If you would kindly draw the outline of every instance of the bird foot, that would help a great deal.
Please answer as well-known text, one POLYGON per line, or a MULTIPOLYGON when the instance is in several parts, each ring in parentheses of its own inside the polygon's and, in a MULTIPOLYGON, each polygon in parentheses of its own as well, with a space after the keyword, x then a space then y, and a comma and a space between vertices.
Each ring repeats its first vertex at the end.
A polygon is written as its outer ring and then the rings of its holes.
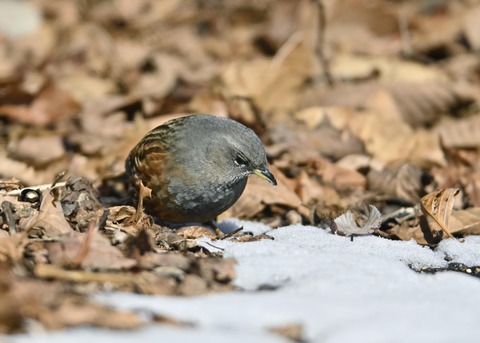
POLYGON ((140 182, 136 182, 136 183, 138 187, 138 201, 136 210, 135 214, 131 217, 131 222, 136 223, 138 223, 142 217, 144 212, 143 207, 143 199, 146 197, 151 197, 152 190, 149 187, 145 186, 141 180, 138 181, 140 182))

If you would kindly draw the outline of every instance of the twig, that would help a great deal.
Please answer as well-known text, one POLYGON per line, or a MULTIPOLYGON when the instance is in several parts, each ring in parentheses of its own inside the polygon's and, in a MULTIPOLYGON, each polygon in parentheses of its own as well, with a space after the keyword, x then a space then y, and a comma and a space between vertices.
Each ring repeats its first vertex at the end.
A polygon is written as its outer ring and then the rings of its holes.
POLYGON ((229 233, 224 235, 221 239, 224 240, 229 238, 233 236, 239 232, 243 230, 243 227, 239 227, 241 228, 236 229, 233 231, 229 233))
POLYGON ((98 229, 100 230, 104 229, 109 215, 110 215, 110 210, 106 208, 99 219, 98 224, 98 229))
POLYGON ((55 176, 54 180, 51 186, 53 189, 59 181, 66 175, 67 171, 65 170, 64 170, 60 172, 56 175, 55 176))
POLYGON ((100 273, 75 270, 66 270, 58 266, 46 264, 37 264, 35 267, 34 272, 37 277, 49 279, 51 278, 61 280, 80 282, 91 282, 106 283, 108 282, 116 284, 129 284, 133 285, 137 283, 141 283, 141 280, 136 280, 130 276, 118 273, 100 273))
POLYGON ((10 234, 13 234, 17 232, 16 229, 16 225, 14 217, 12 210, 12 203, 8 201, 3 201, 1 205, 1 208, 3 212, 6 223, 7 223, 10 234))
POLYGON ((324 50, 325 37, 326 25, 326 21, 325 8, 322 0, 315 0, 318 8, 319 13, 318 24, 318 33, 319 37, 316 46, 316 53, 318 57, 320 64, 322 67, 325 78, 329 86, 332 87, 335 85, 335 81, 331 73, 330 68, 329 62, 325 55, 324 50))
POLYGON ((411 56, 413 53, 413 49, 412 49, 410 32, 408 26, 406 18, 405 10, 403 7, 399 12, 399 27, 401 36, 402 48, 403 52, 408 56, 411 56))
MULTIPOLYGON (((12 196, 17 196, 21 194, 24 190, 32 189, 33 190, 43 191, 48 189, 52 189, 52 183, 51 185, 50 183, 48 184, 39 185, 37 186, 25 187, 21 189, 13 190, 7 193, 7 195, 12 196)), ((53 187, 53 188, 57 188, 62 187, 66 185, 66 182, 60 182, 62 183, 55 184, 53 187)))
POLYGON ((203 242, 206 244, 216 249, 218 249, 222 251, 226 250, 225 249, 218 247, 214 245, 209 242, 203 242))

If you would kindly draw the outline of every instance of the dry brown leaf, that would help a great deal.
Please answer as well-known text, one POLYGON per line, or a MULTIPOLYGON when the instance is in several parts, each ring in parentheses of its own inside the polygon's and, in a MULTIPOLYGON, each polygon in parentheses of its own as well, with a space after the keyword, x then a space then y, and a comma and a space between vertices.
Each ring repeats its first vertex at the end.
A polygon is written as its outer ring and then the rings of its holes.
POLYGON ((235 260, 231 258, 223 259, 208 258, 198 260, 197 263, 199 270, 199 276, 209 284, 217 282, 221 284, 227 284, 234 279, 236 275, 235 268, 235 260))
POLYGON ((334 2, 330 9, 329 20, 334 24, 347 24, 354 23, 366 28, 377 35, 382 36, 389 36, 392 34, 396 34, 398 29, 396 22, 398 19, 393 6, 384 6, 381 1, 373 1, 367 4, 353 0, 346 0, 339 2, 334 2))
POLYGON ((154 323, 158 323, 162 324, 171 325, 177 327, 195 327, 196 325, 195 323, 187 321, 181 320, 171 317, 159 314, 154 314, 152 319, 154 323))
POLYGON ((38 126, 44 126, 55 123, 70 117, 79 112, 80 106, 78 102, 68 93, 55 84, 50 82, 43 87, 35 97, 32 103, 11 104, 7 103, 0 105, 0 114, 8 117, 12 120, 38 126))
POLYGON ((478 207, 468 208, 468 209, 453 211, 450 218, 449 227, 450 232, 453 233, 463 235, 480 235, 480 208, 478 207))
POLYGON ((476 3, 473 2, 468 6, 456 8, 455 3, 450 2, 446 2, 438 7, 434 6, 425 13, 426 15, 422 15, 422 7, 417 7, 416 13, 411 13, 414 15, 411 19, 411 25, 416 27, 415 33, 411 38, 411 46, 412 52, 416 52, 427 55, 433 54, 440 49, 444 49, 446 55, 455 53, 457 48, 456 39, 462 34, 462 30, 465 19, 464 15, 470 11, 469 7, 476 3), (444 13, 449 15, 441 14, 444 13))
POLYGON ((368 153, 377 160, 387 163, 398 161, 407 161, 422 167, 428 168, 434 165, 445 165, 445 161, 444 154, 440 146, 438 136, 433 132, 420 129, 414 130, 404 122, 398 119, 390 118, 385 118, 378 113, 368 112, 361 112, 354 116, 351 116, 348 126, 354 134, 362 140, 368 153))
POLYGON ((59 86, 69 92, 77 101, 81 103, 83 109, 82 113, 86 114, 95 113, 103 114, 130 104, 136 100, 124 95, 117 95, 118 88, 114 80, 102 78, 98 76, 87 74, 81 70, 62 77, 62 78, 58 80, 59 86))
POLYGON ((29 243, 27 238, 25 234, 15 234, 10 236, 4 237, 0 237, 0 264, 7 262, 12 263, 17 263, 21 261, 23 257, 25 246, 29 243))
POLYGON ((81 304, 64 302, 59 308, 55 309, 54 314, 55 317, 53 323, 54 327, 50 327, 50 329, 77 326, 93 325, 97 327, 121 330, 128 330, 137 329, 143 326, 145 323, 138 314, 131 312, 116 310, 106 306, 87 302, 81 304))
POLYGON ((189 239, 194 239, 202 237, 208 237, 206 238, 216 239, 217 235, 210 229, 206 227, 202 226, 186 226, 176 230, 176 234, 180 236, 181 237, 189 239))
POLYGON ((324 116, 320 122, 313 124, 309 123, 312 118, 307 119, 304 115, 302 118, 306 125, 292 122, 283 121, 275 126, 269 124, 269 137, 274 144, 283 144, 295 163, 302 164, 309 160, 317 157, 320 155, 336 160, 350 154, 359 154, 364 153, 364 147, 362 142, 346 127, 338 128, 330 122, 330 116, 324 116))
MULTIPOLYGON (((139 258, 139 266, 145 269, 152 269, 155 267, 164 267, 169 268, 170 272, 173 269, 184 271, 186 271, 190 269, 192 262, 193 261, 183 255, 176 253, 161 253, 147 252, 139 258)), ((157 272, 159 271, 157 268, 157 272)))
POLYGON ((438 236, 437 232, 443 232, 448 238, 454 238, 450 231, 449 224, 453 207, 454 206, 455 196, 459 193, 459 189, 451 188, 444 189, 433 192, 426 195, 421 199, 421 209, 426 218, 429 228, 432 232, 434 237, 438 236))
POLYGON ((446 147, 461 148, 475 148, 480 146, 480 112, 470 117, 454 121, 445 123, 435 128, 435 130, 440 135, 442 142, 446 147))
POLYGON ((41 165, 65 156, 65 150, 62 137, 59 135, 53 135, 49 136, 25 136, 16 143, 12 156, 19 160, 26 161, 31 165, 35 166, 41 165))
POLYGON ((414 224, 407 222, 403 222, 390 228, 386 231, 389 238, 398 239, 406 241, 413 239, 419 244, 424 245, 428 245, 429 243, 425 238, 425 236, 417 220, 414 224))
POLYGON ((61 191, 61 195, 60 198, 65 217, 73 224, 76 224, 76 228, 80 230, 86 228, 89 222, 95 217, 93 212, 100 210, 102 206, 99 201, 99 193, 90 180, 84 177, 69 177, 61 191))
POLYGON ((305 336, 304 338, 303 328, 301 324, 287 324, 289 325, 285 325, 273 327, 269 328, 269 331, 273 333, 277 334, 288 339, 289 340, 296 342, 305 342, 305 336))
POLYGON ((465 35, 468 41, 470 46, 473 50, 478 51, 480 48, 480 6, 477 5, 469 10, 465 18, 464 25, 464 29, 465 35))
POLYGON ((15 177, 11 177, 11 178, 4 180, 0 180, 0 192, 9 192, 14 190, 18 190, 22 188, 23 188, 23 186, 20 181, 20 180, 15 177))
POLYGON ((435 82, 426 82, 422 83, 399 83, 386 86, 386 88, 391 94, 404 120, 411 125, 415 126, 426 125, 430 124, 437 120, 440 115, 445 114, 449 114, 461 107, 465 107, 473 102, 473 98, 468 94, 462 94, 451 84, 435 82))
POLYGON ((417 203, 420 199, 422 191, 422 171, 418 166, 407 163, 396 163, 387 166, 381 171, 372 170, 368 175, 368 185, 370 190, 381 193, 412 203, 417 203))
POLYGON ((112 246, 109 240, 96 231, 83 233, 74 232, 70 235, 63 237, 57 241, 53 242, 45 242, 45 247, 48 252, 49 261, 54 265, 61 266, 69 266, 75 263, 82 252, 82 248, 89 234, 91 236, 86 247, 86 255, 79 261, 81 267, 85 269, 104 270, 112 270, 127 269, 136 265, 136 261, 124 256, 117 247, 112 246))
POLYGON ((32 280, 25 277, 17 277, 14 273, 8 272, 7 266, 3 262, 0 266, 0 296, 3 300, 0 304, 0 332, 5 333, 19 332, 28 329, 25 324, 28 319, 38 321, 46 330, 59 329, 69 326, 79 326, 90 325, 116 329, 137 328, 144 323, 137 314, 129 312, 115 310, 102 305, 94 304, 81 295, 72 294, 70 287, 66 287, 55 281, 32 280))
POLYGON ((0 304, 0 333, 9 333, 18 332, 24 328, 24 321, 28 318, 38 320, 44 325, 48 327, 48 322, 54 322, 54 320, 44 320, 51 316, 49 304, 60 295, 61 291, 58 284, 49 284, 35 280, 19 280, 10 273, 7 265, 3 262, 1 266, 0 289, 0 295, 3 300, 0 304), (41 298, 37 294, 42 294, 41 298))
POLYGON ((42 65, 52 53, 56 46, 57 40, 55 27, 45 22, 44 22, 38 30, 27 36, 15 40, 15 49, 12 58, 17 58, 34 66, 42 65))
POLYGON ((212 277, 215 281, 223 284, 227 284, 235 279, 236 275, 235 265, 236 263, 234 259, 230 258, 226 258, 219 261, 216 261, 216 263, 212 263, 209 267, 213 272, 213 277, 212 277))
POLYGON ((321 185, 317 182, 312 179, 306 172, 307 171, 302 170, 296 179, 296 184, 295 191, 301 200, 303 204, 310 205, 318 202, 321 200, 326 201, 328 205, 336 204, 340 201, 340 197, 338 193, 334 187, 330 187, 325 185, 321 185))
POLYGON ((461 207, 466 207, 470 205, 475 207, 480 205, 480 180, 479 176, 480 171, 479 166, 478 149, 471 149, 451 148, 444 146, 442 146, 448 164, 443 167, 433 167, 430 172, 434 178, 438 188, 460 187, 466 196, 461 198, 465 202, 461 207))
POLYGON ((135 236, 144 228, 151 228, 153 223, 151 216, 148 215, 141 211, 141 219, 137 222, 132 221, 132 219, 137 213, 136 209, 131 206, 114 206, 109 208, 109 213, 103 230, 111 238, 114 243, 124 242, 128 235, 135 236))
POLYGON ((42 179, 38 174, 33 167, 23 162, 18 161, 11 159, 4 155, 0 153, 0 175, 6 178, 11 177, 15 177, 19 179, 23 183, 32 185, 38 182, 41 183, 48 180, 40 180, 42 179))
POLYGON ((330 162, 324 159, 316 159, 311 161, 313 173, 319 176, 323 183, 333 186, 337 191, 358 190, 364 190, 366 186, 366 180, 365 176, 355 170, 345 168, 339 165, 330 162))
POLYGON ((199 276, 197 275, 186 275, 183 281, 179 287, 177 292, 181 295, 192 296, 197 296, 206 293, 208 288, 207 281, 199 276))
POLYGON ((178 62, 175 57, 164 54, 155 56, 153 63, 154 69, 151 73, 143 74, 136 86, 132 88, 132 94, 135 96, 139 96, 143 97, 148 96, 154 96, 158 98, 162 98, 172 91, 177 82, 178 74, 178 62))
POLYGON ((314 100, 306 103, 307 105, 336 106, 345 106, 357 108, 365 108, 391 118, 401 118, 405 123, 416 127, 431 124, 439 119, 440 115, 450 114, 454 111, 471 104, 474 100, 471 94, 450 83, 434 81, 418 82, 376 83, 366 83, 358 85, 346 85, 337 87, 331 90, 324 91, 317 95, 314 100))
POLYGON ((296 108, 298 103, 299 97, 298 91, 304 83, 307 78, 316 73, 315 68, 316 67, 315 60, 314 51, 304 44, 303 39, 300 32, 293 34, 271 60, 259 59, 252 61, 237 63, 232 64, 225 72, 222 76, 222 81, 225 86, 224 93, 230 96, 244 96, 254 99, 256 104, 265 112, 271 111, 275 109, 296 108))
MULTIPOLYGON (((338 130, 343 133, 349 133, 363 144, 363 149, 355 151, 362 153, 364 148, 369 156, 378 164, 401 161, 408 161, 426 168, 436 165, 445 165, 444 154, 439 143, 438 134, 434 131, 413 128, 402 120, 397 110, 390 111, 382 105, 378 112, 361 110, 345 107, 311 107, 296 113, 295 117, 310 127, 314 127, 326 119, 338 130)), ((368 98, 368 94, 362 93, 362 87, 357 87, 350 86, 352 94, 358 99, 368 98)), ((300 162, 312 156, 312 152, 306 155, 301 147, 294 152, 300 156, 300 162)), ((281 141, 282 134, 288 139, 292 134, 285 130, 277 135, 281 141)), ((344 104, 349 103, 348 98, 339 98, 344 104)), ((348 153, 356 153, 353 149, 344 151, 348 153)), ((337 138, 343 140, 345 136, 341 135, 337 138)), ((306 143, 308 153, 309 143, 306 143)), ((283 147, 284 152, 289 147, 283 147)), ((395 109, 397 105, 392 105, 395 109)), ((339 145, 338 141, 335 146, 339 145)))
POLYGON ((40 229, 48 237, 55 237, 67 233, 73 232, 72 228, 65 218, 61 203, 61 202, 53 197, 50 188, 42 192, 42 201, 39 209, 37 213, 27 218, 20 219, 19 226, 24 231, 28 232, 33 229, 40 229))
POLYGON ((173 295, 177 289, 177 283, 171 275, 158 275, 155 273, 143 271, 135 273, 101 272, 95 272, 79 270, 70 270, 52 265, 44 264, 37 264, 35 268, 34 272, 37 277, 49 280, 55 280, 82 283, 96 283, 100 285, 109 285, 123 291, 134 291, 147 294, 173 295))
POLYGON ((188 251, 193 249, 197 249, 199 246, 196 240, 183 238, 171 231, 166 231, 157 233, 155 238, 158 245, 162 248, 170 250, 171 249, 176 249, 180 251, 188 251))
MULTIPOLYGON (((344 80, 371 80, 373 74, 380 82, 388 84, 405 82, 412 83, 433 82, 442 83, 450 81, 447 75, 443 70, 432 65, 423 64, 396 57, 386 56, 379 56, 351 54, 346 54, 338 53, 331 60, 331 72, 338 78, 344 80)), ((367 83, 362 85, 357 84, 360 93, 358 96, 363 92, 361 90, 372 86, 367 83)), ((341 94, 333 92, 333 94, 341 94)), ((350 96, 355 96, 349 93, 350 96)), ((361 98, 357 97, 358 101, 361 98)))

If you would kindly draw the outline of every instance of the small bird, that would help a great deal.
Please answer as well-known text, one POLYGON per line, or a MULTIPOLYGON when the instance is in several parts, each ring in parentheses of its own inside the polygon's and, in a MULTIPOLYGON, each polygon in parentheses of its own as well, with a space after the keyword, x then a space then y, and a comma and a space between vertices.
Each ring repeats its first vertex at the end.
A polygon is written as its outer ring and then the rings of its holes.
POLYGON ((255 174, 267 180, 273 185, 277 184, 276 179, 268 169, 265 150, 261 141, 253 131, 234 120, 210 115, 196 114, 171 120, 149 132, 131 151, 125 163, 126 170, 138 198, 137 212, 141 217, 143 202, 147 213, 156 216, 163 222, 178 223, 200 222, 205 223, 212 222, 216 216, 228 209, 238 200, 245 189, 249 175, 255 174), (145 193, 145 188, 152 192, 145 193))

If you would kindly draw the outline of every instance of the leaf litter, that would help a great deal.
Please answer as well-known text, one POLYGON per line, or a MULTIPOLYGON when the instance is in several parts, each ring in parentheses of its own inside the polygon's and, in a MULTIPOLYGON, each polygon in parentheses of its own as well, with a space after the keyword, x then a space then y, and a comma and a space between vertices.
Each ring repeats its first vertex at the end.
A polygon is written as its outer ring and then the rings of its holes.
MULTIPOLYGON (((271 170, 280 184, 276 188, 252 177, 241 199, 217 220, 233 217, 263 222, 274 228, 291 224, 308 224, 345 236, 371 234, 397 240, 411 240, 434 249, 442 240, 480 234, 479 130, 479 64, 475 54, 479 44, 478 26, 479 6, 473 2, 459 3, 440 1, 431 6, 415 1, 388 3, 381 1, 292 2, 286 1, 166 1, 143 0, 137 3, 100 1, 87 5, 71 1, 53 6, 47 1, 26 2, 41 19, 34 30, 16 37, 0 28, 0 239, 0 291, 4 300, 0 305, 0 332, 29 331, 26 321, 34 321, 49 330, 86 324, 115 328, 134 328, 143 324, 135 314, 108 309, 88 300, 88 295, 98 290, 117 290, 149 294, 190 295, 233 290, 234 262, 204 248, 196 239, 225 239, 246 243, 260 239, 272 239, 267 235, 252 236, 240 229, 220 234, 206 226, 164 227, 145 214, 134 221, 122 165, 128 152, 147 131, 171 118, 190 113, 204 112, 233 118, 254 129, 265 142, 271 170), (56 180, 60 171, 66 171, 65 181, 56 180)), ((301 341, 301 328, 295 325, 271 329, 294 340, 301 341)), ((156 319, 174 325, 191 325, 166 318, 156 319)))

